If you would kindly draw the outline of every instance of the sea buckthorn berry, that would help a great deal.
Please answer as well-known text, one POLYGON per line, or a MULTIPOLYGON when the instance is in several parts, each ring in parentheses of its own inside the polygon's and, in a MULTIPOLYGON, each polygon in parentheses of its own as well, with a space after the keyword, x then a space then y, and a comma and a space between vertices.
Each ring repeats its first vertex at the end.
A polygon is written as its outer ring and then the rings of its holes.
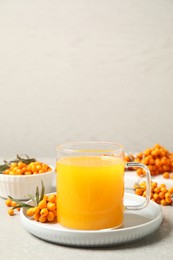
POLYGON ((157 143, 153 146, 156 148, 161 148, 161 145, 157 143))
POLYGON ((56 207, 56 205, 54 203, 50 202, 48 202, 47 205, 48 210, 53 211, 55 211, 56 207))
POLYGON ((139 157, 136 157, 134 161, 139 163, 141 161, 139 157))
POLYGON ((39 161, 37 161, 36 160, 35 165, 41 165, 43 163, 39 161))
POLYGON ((47 208, 43 208, 42 210, 41 208, 40 215, 43 216, 47 216, 49 212, 47 208))
POLYGON ((143 176, 143 171, 140 167, 138 170, 137 168, 137 175, 139 176, 143 176))
POLYGON ((160 203, 162 206, 166 206, 167 204, 166 200, 165 199, 161 199, 160 203))
POLYGON ((11 201, 12 203, 11 199, 6 199, 5 204, 6 202, 6 206, 11 207, 11 201))
MULTIPOLYGON (((57 210, 56 209, 53 211, 52 212, 56 218, 57 214, 57 210)), ((51 212, 51 211, 50 210, 50 212, 51 212)))
POLYGON ((34 214, 34 208, 29 208, 26 213, 28 217, 29 216, 33 216, 34 214))
POLYGON ((155 200, 157 204, 160 204, 161 200, 159 196, 156 200, 155 200))
POLYGON ((48 201, 49 197, 46 195, 44 195, 43 199, 46 201, 48 201))
POLYGON ((135 190, 135 194, 138 195, 143 195, 144 190, 140 188, 138 188, 135 190))
POLYGON ((171 194, 173 194, 173 187, 172 187, 168 189, 168 192, 171 194))
POLYGON ((140 187, 144 189, 146 189, 146 182, 144 181, 140 183, 140 187))
POLYGON ((46 222, 47 218, 46 216, 42 215, 40 216, 38 221, 44 223, 46 222))
POLYGON ((138 153, 137 156, 137 158, 142 159, 143 157, 143 153, 138 153))
POLYGON ((42 165, 42 169, 45 171, 47 171, 49 167, 48 166, 48 165, 43 163, 42 165))
POLYGON ((166 185, 163 183, 159 185, 160 188, 164 188, 162 187, 166 188, 166 185))
POLYGON ((154 189, 154 193, 159 194, 161 190, 159 187, 157 187, 154 189))
POLYGON ((34 214, 38 214, 40 212, 40 208, 37 206, 33 208, 33 212, 34 214))
POLYGON ((160 192, 159 195, 160 199, 164 199, 165 197, 165 193, 164 192, 160 192))
POLYGON ((48 198, 48 201, 54 203, 56 202, 56 195, 55 194, 51 194, 48 198))
POLYGON ((41 165, 37 165, 35 166, 37 171, 39 171, 41 169, 41 165))
POLYGON ((12 216, 14 215, 14 210, 13 209, 9 209, 8 212, 9 215, 12 216))
MULTIPOLYGON (((169 165, 164 165, 162 166, 163 172, 164 175, 164 172, 170 171, 170 169, 169 165)), ((168 177, 169 179, 169 174, 168 177)))
POLYGON ((37 172, 37 169, 35 165, 31 166, 31 172, 37 172))
POLYGON ((26 166, 26 164, 20 161, 20 163, 19 161, 17 165, 19 169, 21 169, 26 166))
POLYGON ((35 214, 34 215, 34 219, 37 221, 39 221, 40 215, 39 213, 35 214))
POLYGON ((46 200, 41 200, 38 205, 39 209, 47 208, 47 204, 46 200))
POLYGON ((12 207, 16 207, 17 205, 18 204, 14 201, 11 201, 11 205, 12 207))
POLYGON ((152 149, 151 155, 154 157, 158 156, 157 155, 157 151, 154 149, 153 151, 152 149))
POLYGON ((161 164, 160 159, 156 158, 158 159, 155 159, 155 166, 157 167, 161 166, 161 164))
POLYGON ((144 191, 142 195, 144 197, 146 197, 146 191, 144 191))
POLYGON ((153 197, 155 200, 159 199, 159 194, 158 193, 154 193, 153 196, 153 197))
POLYGON ((157 182, 152 182, 151 185, 152 188, 156 188, 157 186, 157 182))
MULTIPOLYGON (((153 158, 151 159, 150 159, 149 163, 150 165, 154 165, 155 162, 153 158)), ((153 166, 152 169, 153 171, 153 166)))
POLYGON ((31 175, 33 173, 31 171, 27 171, 26 170, 25 175, 31 175))
POLYGON ((3 174, 7 174, 5 175, 9 174, 10 170, 11 169, 5 169, 7 170, 3 171, 3 174))
POLYGON ((14 171, 16 171, 18 169, 17 165, 13 167, 10 168, 14 171))
POLYGON ((168 191, 166 187, 161 187, 160 190, 161 192, 166 193, 168 191))
POLYGON ((171 198, 171 194, 168 192, 165 193, 165 198, 171 198))
POLYGON ((23 174, 27 171, 27 167, 26 166, 21 169, 22 170, 22 174, 23 174))
POLYGON ((50 210, 47 216, 47 218, 48 222, 52 222, 54 220, 55 216, 56 215, 52 212, 50 210))
POLYGON ((168 198, 165 198, 167 204, 170 205, 172 204, 172 199, 170 197, 166 197, 168 198))
POLYGON ((131 161, 129 156, 125 156, 124 159, 125 162, 130 162, 131 161))
POLYGON ((11 163, 10 166, 12 168, 17 166, 17 163, 11 163))
POLYGON ((150 155, 152 151, 150 148, 148 148, 144 151, 144 155, 150 155))
POLYGON ((27 165, 31 167, 35 164, 35 162, 31 162, 27 165))
POLYGON ((22 175, 22 169, 17 169, 16 171, 16 175, 22 175))

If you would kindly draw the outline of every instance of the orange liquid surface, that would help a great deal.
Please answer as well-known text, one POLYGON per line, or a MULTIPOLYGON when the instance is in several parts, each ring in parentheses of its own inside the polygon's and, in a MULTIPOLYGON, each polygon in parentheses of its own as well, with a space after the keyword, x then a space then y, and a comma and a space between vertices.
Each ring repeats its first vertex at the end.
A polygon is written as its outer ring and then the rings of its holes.
POLYGON ((113 158, 115 157, 99 156, 89 156, 87 157, 66 157, 57 162, 57 196, 58 200, 57 204, 58 216, 58 222, 62 225, 69 228, 85 230, 96 230, 116 227, 122 224, 123 220, 124 207, 123 205, 124 183, 123 176, 124 178, 124 164, 121 159, 113 158))

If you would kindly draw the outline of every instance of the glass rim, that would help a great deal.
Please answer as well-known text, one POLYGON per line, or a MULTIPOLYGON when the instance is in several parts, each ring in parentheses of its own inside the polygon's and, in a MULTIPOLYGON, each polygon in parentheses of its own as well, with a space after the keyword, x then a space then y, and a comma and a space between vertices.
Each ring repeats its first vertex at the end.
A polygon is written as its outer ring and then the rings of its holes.
POLYGON ((70 153, 73 152, 77 153, 81 153, 81 149, 84 154, 86 149, 86 153, 98 152, 98 149, 90 149, 90 152, 87 148, 85 149, 74 148, 75 149, 69 148, 68 147, 70 146, 90 144, 93 145, 107 145, 114 146, 114 148, 105 149, 101 149, 101 152, 109 150, 110 152, 117 151, 119 151, 118 150, 123 152, 124 150, 124 146, 118 143, 109 141, 78 141, 74 142, 69 142, 62 144, 57 145, 56 149, 57 151, 70 153))

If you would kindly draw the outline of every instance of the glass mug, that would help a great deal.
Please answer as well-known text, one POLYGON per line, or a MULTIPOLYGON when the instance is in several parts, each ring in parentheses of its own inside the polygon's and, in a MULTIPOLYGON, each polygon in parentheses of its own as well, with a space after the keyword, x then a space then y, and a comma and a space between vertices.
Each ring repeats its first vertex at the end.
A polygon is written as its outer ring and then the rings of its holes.
POLYGON ((82 230, 95 230, 117 228, 123 225, 123 219, 125 209, 135 210, 144 208, 148 205, 150 198, 150 185, 151 179, 149 170, 144 164, 133 162, 124 162, 124 149, 122 145, 109 142, 75 142, 57 146, 57 159, 56 163, 57 179, 57 213, 58 223, 67 228, 82 230), (123 196, 124 198, 124 170, 129 167, 139 167, 145 170, 146 174, 146 198, 142 204, 138 205, 124 205, 123 196))

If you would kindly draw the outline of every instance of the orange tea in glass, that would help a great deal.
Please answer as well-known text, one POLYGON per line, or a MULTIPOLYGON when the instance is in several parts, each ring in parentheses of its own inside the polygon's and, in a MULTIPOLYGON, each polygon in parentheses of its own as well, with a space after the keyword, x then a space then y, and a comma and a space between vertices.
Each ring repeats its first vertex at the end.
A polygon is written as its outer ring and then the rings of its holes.
POLYGON ((133 166, 145 168, 147 175, 147 180, 148 184, 146 201, 143 205, 133 206, 127 206, 127 208, 135 209, 144 207, 149 203, 150 174, 148 169, 144 165, 136 163, 124 163, 124 148, 120 145, 108 142, 77 142, 58 146, 57 151, 57 163, 56 167, 57 173, 57 208, 58 222, 63 226, 69 228, 81 230, 95 230, 115 228, 120 227, 123 223, 123 219, 125 207, 123 199, 124 195, 124 168, 133 166))

